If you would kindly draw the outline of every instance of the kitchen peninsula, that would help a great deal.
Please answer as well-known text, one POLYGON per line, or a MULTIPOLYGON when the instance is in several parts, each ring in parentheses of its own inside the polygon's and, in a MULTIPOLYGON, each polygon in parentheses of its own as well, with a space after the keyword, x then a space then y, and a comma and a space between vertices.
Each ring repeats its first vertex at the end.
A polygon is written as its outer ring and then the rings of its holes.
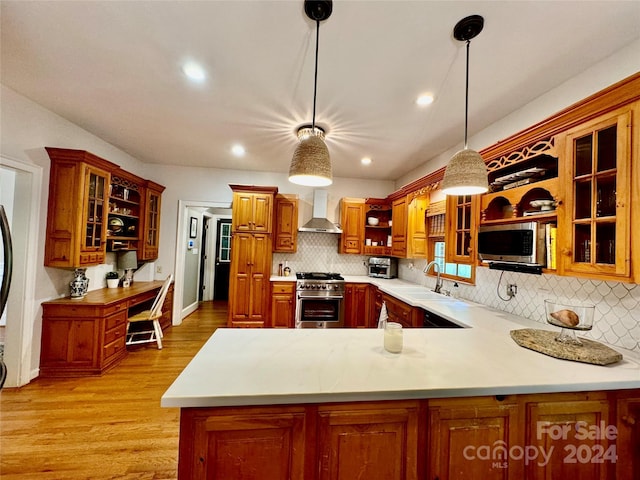
MULTIPOLYGON (((638 428, 633 421, 640 413, 640 362, 635 355, 625 351, 623 361, 606 367, 559 360, 520 347, 509 337, 510 330, 547 326, 476 304, 452 299, 415 301, 470 328, 448 329, 405 329, 403 353, 396 355, 383 351, 383 331, 375 329, 219 329, 161 398, 163 407, 181 407, 179 478, 240 478, 281 479, 378 478, 383 479, 454 478, 454 471, 479 474, 484 478, 541 478, 552 471, 573 472, 582 479, 631 478, 632 470, 610 457, 602 462, 566 463, 567 445, 588 449, 589 454, 615 451, 632 465, 632 445, 638 438, 638 428), (527 446, 546 447, 556 445, 556 455, 544 465, 512 455, 500 462, 469 457, 464 447, 493 447, 499 441, 514 449, 527 446), (569 424, 595 426, 610 425, 616 427, 616 439, 596 435, 587 440, 564 438, 554 442, 536 427, 569 424)), ((396 294, 410 301, 410 287, 396 280, 396 294)), ((387 282, 386 292, 393 292, 394 281, 387 282)))

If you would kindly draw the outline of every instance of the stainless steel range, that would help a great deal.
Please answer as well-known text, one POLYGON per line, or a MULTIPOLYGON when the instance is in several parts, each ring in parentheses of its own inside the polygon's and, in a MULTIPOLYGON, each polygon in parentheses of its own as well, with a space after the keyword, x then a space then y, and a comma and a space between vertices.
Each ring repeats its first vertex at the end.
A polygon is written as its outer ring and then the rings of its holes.
POLYGON ((345 283, 343 278, 340 274, 334 273, 308 272, 298 272, 297 277, 296 288, 296 328, 334 328, 344 326, 344 300, 345 283))

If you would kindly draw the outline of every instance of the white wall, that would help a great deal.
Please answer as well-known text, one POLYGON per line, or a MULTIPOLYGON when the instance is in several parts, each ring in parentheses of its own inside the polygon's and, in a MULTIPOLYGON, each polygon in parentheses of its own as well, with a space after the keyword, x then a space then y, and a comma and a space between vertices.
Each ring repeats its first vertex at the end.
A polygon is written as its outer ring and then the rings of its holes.
MULTIPOLYGON (((482 131, 474 133, 473 125, 469 124, 469 148, 479 151, 539 122, 583 99, 623 79, 640 71, 640 40, 637 40, 621 50, 531 102, 522 108, 505 117, 482 131)), ((409 183, 446 165, 449 159, 459 150, 463 147, 463 132, 461 132, 460 144, 435 157, 428 159, 419 167, 396 180, 396 189, 409 183)))

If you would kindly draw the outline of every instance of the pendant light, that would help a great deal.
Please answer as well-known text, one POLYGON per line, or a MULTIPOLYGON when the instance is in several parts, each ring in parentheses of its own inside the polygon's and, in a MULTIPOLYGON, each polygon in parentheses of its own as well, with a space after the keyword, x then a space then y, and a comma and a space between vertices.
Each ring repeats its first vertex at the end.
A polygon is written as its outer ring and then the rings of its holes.
POLYGON ((459 21, 454 28, 453 35, 457 40, 466 42, 466 73, 464 149, 456 153, 450 160, 446 168, 442 184, 442 191, 447 195, 471 195, 483 193, 488 190, 488 180, 485 162, 479 153, 468 148, 467 141, 468 106, 469 76, 469 50, 470 40, 477 36, 483 29, 484 19, 479 15, 472 15, 459 21))
POLYGON ((305 0, 304 6, 306 15, 316 22, 316 37, 313 111, 312 124, 300 126, 297 132, 299 143, 294 152, 289 172, 289 181, 296 184, 308 186, 327 186, 332 184, 332 167, 328 149, 324 141, 324 130, 315 125, 316 100, 317 92, 318 60, 319 30, 320 22, 330 17, 332 10, 332 0, 305 0))

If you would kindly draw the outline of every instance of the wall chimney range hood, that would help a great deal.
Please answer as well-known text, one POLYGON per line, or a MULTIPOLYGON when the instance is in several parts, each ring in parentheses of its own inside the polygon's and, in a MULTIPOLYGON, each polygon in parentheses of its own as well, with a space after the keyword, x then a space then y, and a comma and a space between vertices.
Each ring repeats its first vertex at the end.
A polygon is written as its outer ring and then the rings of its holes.
POLYGON ((313 217, 306 223, 297 230, 303 232, 333 233, 340 234, 343 232, 338 226, 327 219, 327 215, 328 195, 326 190, 314 190, 313 213, 313 217))

